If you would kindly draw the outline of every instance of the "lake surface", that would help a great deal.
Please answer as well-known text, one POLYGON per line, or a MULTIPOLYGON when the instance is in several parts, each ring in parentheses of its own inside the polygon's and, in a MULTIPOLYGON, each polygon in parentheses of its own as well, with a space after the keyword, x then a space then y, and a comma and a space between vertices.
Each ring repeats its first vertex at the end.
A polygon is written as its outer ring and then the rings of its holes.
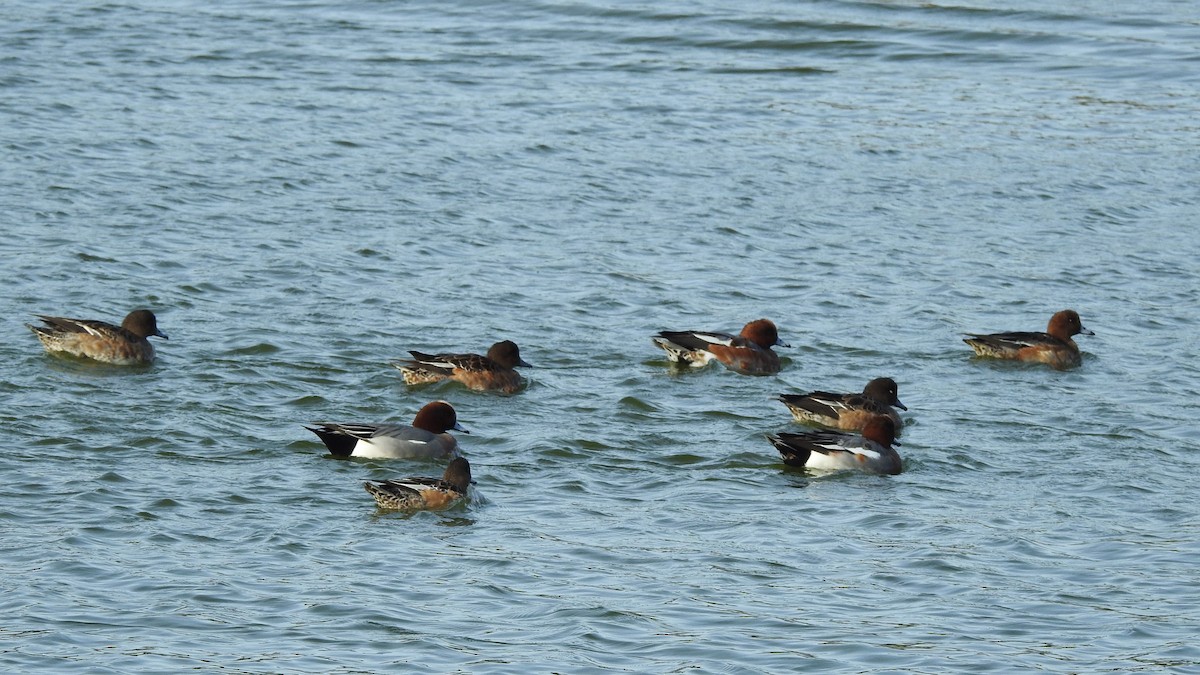
POLYGON ((1197 294, 1200 275, 1200 22, 1192 2, 655 2, 179 2, 8 3, 0 11, 0 208, 3 212, 0 385, 5 451, 0 458, 0 669, 10 672, 940 672, 1196 672, 1200 667, 1199 355, 1197 294), (449 399, 472 434, 459 436, 478 481, 469 504, 444 513, 383 514, 361 488, 363 479, 441 474, 437 463, 334 460, 302 425, 312 421, 409 421, 422 404, 449 399), (883 374, 895 378, 907 407, 901 476, 817 475, 785 468, 763 434, 797 429, 775 393, 855 389, 883 374), (115 320, 144 305, 168 335, 152 368, 121 369, 47 357, 23 323, 42 313, 115 320), (766 315, 791 345, 779 376, 673 371, 648 337, 660 329, 728 330, 766 315), (520 344, 530 386, 511 398, 444 385, 408 388, 388 363, 410 351, 479 351, 505 337, 520 344), (961 333, 1043 329, 1051 313, 1070 306, 1084 317, 1083 367, 1070 371, 973 359, 961 333))

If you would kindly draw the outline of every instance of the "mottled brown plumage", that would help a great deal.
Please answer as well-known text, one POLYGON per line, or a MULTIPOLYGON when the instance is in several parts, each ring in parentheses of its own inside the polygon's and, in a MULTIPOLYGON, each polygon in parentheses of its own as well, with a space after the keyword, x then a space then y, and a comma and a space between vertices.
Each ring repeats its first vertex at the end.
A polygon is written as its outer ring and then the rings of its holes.
POLYGON ((155 316, 150 310, 140 309, 129 313, 120 326, 97 320, 88 320, 39 315, 42 326, 27 325, 38 338, 48 353, 59 355, 68 355, 118 365, 135 365, 152 363, 155 357, 155 350, 147 338, 151 335, 167 339, 167 335, 158 329, 155 316))
POLYGON ((977 356, 1044 363, 1060 370, 1081 366, 1081 353, 1072 338, 1076 334, 1091 335, 1095 334, 1084 327, 1078 314, 1072 310, 1064 310, 1052 315, 1046 332, 1011 332, 988 334, 968 334, 964 341, 972 347, 977 356))
POLYGON ((493 344, 486 356, 467 353, 454 353, 428 354, 411 350, 412 359, 392 364, 401 370, 406 384, 412 385, 429 383, 450 379, 457 381, 471 389, 479 391, 493 390, 511 394, 519 390, 524 381, 515 367, 532 367, 520 357, 519 348, 514 342, 506 340, 493 344))
POLYGON ((898 398, 898 386, 892 378, 877 378, 870 381, 861 393, 835 393, 816 391, 800 394, 781 394, 777 397, 791 412, 797 421, 845 430, 861 430, 872 417, 882 415, 890 418, 898 431, 903 425, 903 420, 894 408, 907 409, 898 398))
POLYGON ((364 487, 374 498, 379 508, 391 510, 437 510, 451 507, 467 496, 468 487, 472 482, 470 466, 466 459, 460 457, 451 461, 441 478, 416 477, 401 479, 365 482, 364 487))

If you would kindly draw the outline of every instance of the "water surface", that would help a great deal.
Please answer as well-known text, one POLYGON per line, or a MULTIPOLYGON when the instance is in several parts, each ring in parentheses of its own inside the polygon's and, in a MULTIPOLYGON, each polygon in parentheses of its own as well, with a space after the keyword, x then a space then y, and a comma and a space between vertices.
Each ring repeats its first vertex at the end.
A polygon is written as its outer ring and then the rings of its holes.
POLYGON ((1196 308, 1200 27, 1186 2, 1105 3, 713 2, 204 3, 180 2, 7 7, 0 34, 0 206, 5 214, 0 375, 7 451, 0 460, 3 587, 0 664, 12 671, 444 672, 1119 671, 1193 670, 1200 666, 1198 577, 1196 308), (441 514, 380 514, 360 481, 442 471, 433 463, 331 460, 303 422, 406 420, 433 398, 449 399, 472 434, 460 439, 479 481, 469 506, 441 514), (809 475, 784 468, 763 434, 796 428, 774 394, 815 389, 854 390, 881 374, 897 379, 908 411, 902 476, 809 475), (118 320, 133 307, 152 307, 170 337, 152 368, 118 369, 46 357, 22 323, 41 312, 118 320), (761 315, 774 318, 791 347, 778 377, 671 371, 648 337, 660 329, 733 330, 761 315), (441 386, 407 388, 387 363, 411 349, 480 351, 503 337, 520 344, 531 385, 512 398, 441 386), (1068 372, 972 359, 960 333, 1040 329, 1054 310, 1076 308, 1089 328, 1082 368, 1068 372))

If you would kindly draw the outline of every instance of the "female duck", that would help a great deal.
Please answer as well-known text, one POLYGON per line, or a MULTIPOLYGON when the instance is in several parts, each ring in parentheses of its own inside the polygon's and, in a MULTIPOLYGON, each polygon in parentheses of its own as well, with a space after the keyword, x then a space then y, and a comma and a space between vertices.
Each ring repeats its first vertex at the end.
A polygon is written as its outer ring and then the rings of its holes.
POLYGON ((457 381, 474 390, 481 391, 495 390, 510 394, 516 392, 525 382, 514 367, 532 367, 521 358, 518 346, 512 341, 506 340, 493 344, 486 356, 475 354, 441 353, 432 355, 410 350, 413 359, 392 364, 401 370, 405 383, 411 385, 421 384, 450 379, 457 381))
POLYGON ((1091 331, 1082 326, 1080 317, 1075 311, 1070 309, 1056 312, 1050 319, 1046 332, 1010 332, 980 335, 968 334, 964 341, 972 347, 978 356, 1044 363, 1059 370, 1077 367, 1081 364, 1080 350, 1071 337, 1078 334, 1095 335, 1091 331))
POLYGON ((898 431, 904 424, 896 408, 907 410, 898 398, 898 386, 892 378, 875 378, 867 384, 861 394, 814 391, 804 394, 781 394, 777 397, 791 412, 797 421, 843 430, 861 430, 872 417, 881 415, 889 417, 898 431))
POLYGON ((167 340, 167 335, 158 329, 155 316, 150 310, 140 309, 129 313, 119 327, 103 321, 46 316, 38 316, 44 326, 27 325, 39 339, 47 353, 74 356, 117 365, 140 365, 152 363, 155 357, 154 348, 147 338, 153 335, 167 340))
POLYGON ((448 508, 456 504, 466 497, 469 485, 473 483, 470 466, 466 459, 460 457, 451 461, 441 478, 419 477, 365 482, 364 487, 374 498, 379 508, 391 510, 438 510, 448 508))

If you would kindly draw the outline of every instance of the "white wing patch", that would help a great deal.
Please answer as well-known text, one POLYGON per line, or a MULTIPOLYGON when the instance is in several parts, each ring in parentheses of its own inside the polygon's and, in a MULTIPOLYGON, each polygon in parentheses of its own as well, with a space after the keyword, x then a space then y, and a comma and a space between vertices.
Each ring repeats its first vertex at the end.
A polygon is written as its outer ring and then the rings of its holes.
POLYGON ((851 445, 850 446, 844 445, 835 440, 821 442, 814 442, 814 446, 821 448, 821 452, 827 455, 837 455, 842 453, 846 453, 867 458, 873 460, 881 458, 881 453, 871 448, 851 445))
MULTIPOLYGON (((363 440, 364 442, 378 447, 380 445, 374 442, 376 440, 384 441, 384 444, 390 444, 390 442, 397 439, 405 444, 422 445, 428 444, 428 440, 416 438, 405 438, 400 434, 394 434, 382 433, 363 440)), ((396 431, 404 431, 404 429, 399 429, 396 431)))
POLYGON ((86 323, 72 322, 72 324, 84 329, 88 334, 99 337, 107 337, 106 333, 86 323))
POLYGON ((857 455, 865 456, 871 459, 877 459, 881 458, 881 454, 877 451, 866 448, 851 448, 850 451, 857 455))
POLYGON ((694 332, 693 335, 711 344, 728 346, 732 346, 733 341, 732 338, 725 336, 708 333, 694 332))
POLYGON ((850 410, 852 408, 839 398, 819 398, 818 400, 838 412, 850 410))
POLYGON ((827 454, 831 453, 844 452, 850 450, 850 449, 844 447, 836 442, 816 442, 815 445, 823 449, 827 454))

